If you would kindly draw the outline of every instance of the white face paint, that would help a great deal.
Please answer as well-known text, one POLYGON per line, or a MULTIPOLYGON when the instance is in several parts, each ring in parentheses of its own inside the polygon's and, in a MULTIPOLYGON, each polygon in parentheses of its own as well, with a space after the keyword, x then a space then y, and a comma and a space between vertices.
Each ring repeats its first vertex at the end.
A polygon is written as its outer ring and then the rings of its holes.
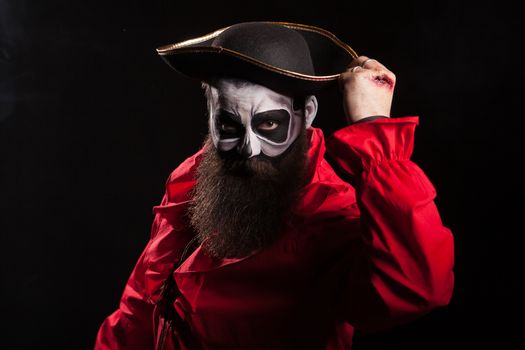
MULTIPOLYGON (((209 127, 215 147, 222 151, 229 151, 235 148, 242 155, 248 158, 258 155, 262 153, 270 157, 274 157, 283 153, 295 140, 301 132, 301 128, 305 127, 305 109, 293 111, 293 98, 278 93, 263 86, 244 81, 229 79, 220 79, 215 86, 210 86, 211 92, 208 96, 209 120, 209 127)), ((317 109, 315 97, 311 96, 310 101, 313 97, 315 110, 307 121, 306 125, 309 127, 317 109)))

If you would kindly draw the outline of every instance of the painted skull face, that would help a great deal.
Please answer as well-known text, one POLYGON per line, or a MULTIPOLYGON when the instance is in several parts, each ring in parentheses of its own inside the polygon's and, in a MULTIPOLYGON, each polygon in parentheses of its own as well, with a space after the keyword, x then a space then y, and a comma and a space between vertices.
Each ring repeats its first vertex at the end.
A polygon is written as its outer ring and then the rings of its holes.
MULTIPOLYGON (((211 92, 208 96, 209 120, 209 126, 214 145, 221 151, 229 151, 235 148, 243 157, 250 158, 262 154, 271 157, 275 157, 281 154, 293 143, 300 133, 301 129, 305 127, 305 108, 298 110, 293 110, 293 99, 262 86, 245 81, 229 79, 221 79, 214 86, 210 86, 211 92)), ((308 127, 313 118, 308 118, 306 123, 308 127)))

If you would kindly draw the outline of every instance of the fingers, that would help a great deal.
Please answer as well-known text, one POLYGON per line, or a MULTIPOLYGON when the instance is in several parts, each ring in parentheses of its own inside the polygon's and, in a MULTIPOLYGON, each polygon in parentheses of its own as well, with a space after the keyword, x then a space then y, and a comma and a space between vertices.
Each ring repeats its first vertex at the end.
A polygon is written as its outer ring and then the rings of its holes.
POLYGON ((348 71, 355 72, 361 69, 383 70, 387 70, 385 66, 375 59, 370 58, 366 56, 359 56, 359 57, 355 59, 348 65, 347 70, 348 71))
POLYGON ((376 84, 384 86, 394 87, 396 78, 394 74, 385 67, 385 66, 375 59, 370 58, 366 56, 360 56, 353 60, 347 68, 347 70, 340 75, 339 84, 340 89, 342 90, 347 82, 356 76, 365 74, 371 78, 376 84))

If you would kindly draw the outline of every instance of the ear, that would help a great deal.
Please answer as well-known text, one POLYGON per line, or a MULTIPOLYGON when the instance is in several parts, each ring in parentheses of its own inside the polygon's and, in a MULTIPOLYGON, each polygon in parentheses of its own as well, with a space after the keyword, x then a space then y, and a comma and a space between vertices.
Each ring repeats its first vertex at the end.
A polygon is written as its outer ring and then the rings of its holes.
POLYGON ((309 128, 312 124, 316 116, 318 108, 318 103, 316 97, 313 95, 311 95, 306 97, 305 102, 305 107, 304 111, 305 117, 305 122, 306 128, 309 128))

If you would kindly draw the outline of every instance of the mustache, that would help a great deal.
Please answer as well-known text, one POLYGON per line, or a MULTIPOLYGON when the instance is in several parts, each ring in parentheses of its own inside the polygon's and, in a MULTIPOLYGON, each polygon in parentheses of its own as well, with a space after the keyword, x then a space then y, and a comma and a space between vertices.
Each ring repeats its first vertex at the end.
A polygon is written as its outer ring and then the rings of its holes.
POLYGON ((276 179, 280 172, 279 166, 278 162, 264 155, 260 155, 246 159, 241 158, 235 155, 222 155, 224 175, 228 175, 249 178, 257 177, 260 180, 265 180, 276 179))

